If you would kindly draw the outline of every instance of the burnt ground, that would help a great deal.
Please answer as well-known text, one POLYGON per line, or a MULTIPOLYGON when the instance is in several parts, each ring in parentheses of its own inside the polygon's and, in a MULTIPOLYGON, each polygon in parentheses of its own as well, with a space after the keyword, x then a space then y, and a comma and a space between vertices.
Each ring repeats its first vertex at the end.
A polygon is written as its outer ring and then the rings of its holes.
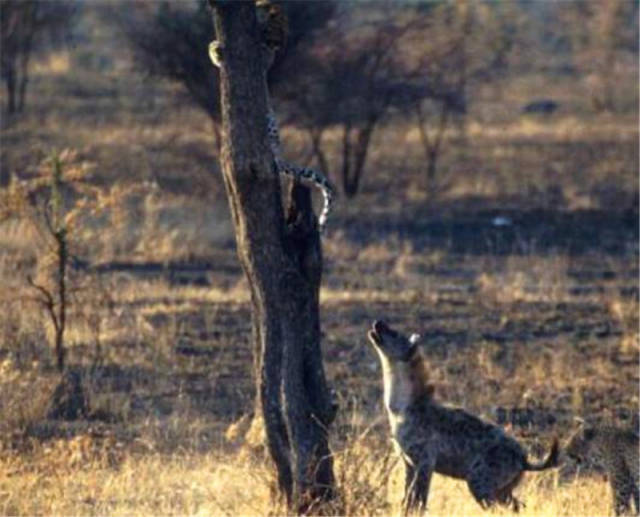
MULTIPOLYGON (((383 318, 403 331, 421 333, 438 400, 463 407, 505 426, 541 453, 552 435, 566 436, 574 426, 574 416, 628 423, 638 404, 638 314, 637 213, 544 213, 488 212, 413 221, 368 221, 342 234, 337 244, 328 237, 322 311, 323 345, 327 374, 340 399, 344 416, 357 410, 384 432, 378 359, 366 342, 365 333, 372 320, 383 318), (510 218, 510 225, 503 228, 490 224, 497 215, 510 218)), ((120 315, 120 325, 133 325, 124 335, 100 343, 106 352, 99 364, 89 365, 94 343, 77 344, 70 352, 69 361, 90 380, 92 393, 115 398, 127 407, 126 417, 107 403, 90 417, 109 426, 134 428, 151 415, 163 419, 188 411, 211 423, 200 435, 199 449, 222 443, 225 428, 251 409, 253 394, 249 304, 241 294, 221 301, 206 296, 210 289, 242 285, 242 274, 231 246, 206 261, 187 263, 142 263, 76 264, 81 273, 101 277, 102 282, 137 292, 133 300, 115 296, 111 310, 120 315)), ((33 427, 35 434, 56 434, 53 423, 33 427)))

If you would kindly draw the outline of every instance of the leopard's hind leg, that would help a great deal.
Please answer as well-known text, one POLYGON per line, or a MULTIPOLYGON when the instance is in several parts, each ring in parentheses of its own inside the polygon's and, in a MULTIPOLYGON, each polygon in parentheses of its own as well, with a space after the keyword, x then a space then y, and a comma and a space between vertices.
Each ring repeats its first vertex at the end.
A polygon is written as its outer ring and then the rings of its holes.
POLYGON ((318 222, 320 231, 324 230, 330 212, 332 208, 335 196, 335 189, 325 175, 313 169, 306 167, 299 167, 283 160, 277 158, 276 163, 279 172, 293 177, 300 180, 307 181, 317 186, 322 192, 324 202, 322 210, 318 218, 318 222))
POLYGON ((628 513, 631 507, 630 503, 634 490, 634 484, 630 482, 629 476, 625 476, 621 473, 615 473, 609 476, 609 480, 613 494, 614 511, 616 516, 629 514, 628 513))
POLYGON ((510 505, 515 513, 519 512, 521 508, 525 508, 526 506, 523 502, 516 498, 512 493, 512 492, 521 480, 522 476, 522 471, 515 477, 506 485, 497 490, 497 499, 499 503, 506 506, 510 505))

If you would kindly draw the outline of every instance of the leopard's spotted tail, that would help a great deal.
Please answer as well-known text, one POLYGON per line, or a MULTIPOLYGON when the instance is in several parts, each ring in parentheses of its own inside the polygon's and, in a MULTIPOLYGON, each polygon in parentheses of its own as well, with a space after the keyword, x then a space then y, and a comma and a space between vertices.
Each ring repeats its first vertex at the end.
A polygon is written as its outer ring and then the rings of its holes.
POLYGON ((318 219, 319 229, 321 233, 325 229, 329 214, 331 211, 335 197, 335 190, 325 175, 313 169, 306 167, 300 167, 285 161, 277 159, 276 164, 280 173, 286 174, 296 178, 308 181, 316 185, 321 191, 323 195, 323 208, 318 219))

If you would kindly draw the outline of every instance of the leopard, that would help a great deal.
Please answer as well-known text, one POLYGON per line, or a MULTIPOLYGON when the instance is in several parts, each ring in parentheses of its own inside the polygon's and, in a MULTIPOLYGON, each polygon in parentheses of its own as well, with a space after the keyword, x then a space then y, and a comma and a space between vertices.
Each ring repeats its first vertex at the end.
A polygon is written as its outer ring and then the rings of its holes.
MULTIPOLYGON (((274 169, 280 174, 290 177, 295 180, 306 181, 316 186, 321 191, 323 198, 323 207, 318 219, 318 226, 320 233, 324 233, 336 196, 336 189, 324 173, 308 167, 302 167, 286 161, 283 157, 278 121, 270 99, 270 95, 267 95, 267 136, 269 145, 274 161, 274 169)), ((285 46, 288 34, 288 21, 285 11, 282 6, 267 0, 257 0, 256 4, 258 25, 261 33, 261 45, 263 53, 263 70, 265 74, 273 64, 276 54, 285 46)), ((219 68, 223 61, 223 50, 219 41, 215 40, 209 44, 208 50, 210 59, 214 66, 219 68)))
POLYGON ((640 442, 637 430, 632 427, 628 428, 620 427, 608 423, 597 425, 582 423, 579 427, 570 437, 564 448, 565 455, 577 463, 591 463, 605 469, 611 489, 615 515, 622 515, 628 513, 631 508, 632 499, 636 515, 640 514, 639 468, 640 456, 640 442))
POLYGON ((429 381, 429 369, 421 351, 419 334, 406 335, 393 329, 385 321, 376 320, 366 335, 379 357, 382 367, 384 402, 391 430, 393 444, 403 461, 405 469, 405 484, 403 502, 404 514, 426 509, 431 478, 434 473, 465 480, 473 498, 484 510, 496 505, 509 506, 517 513, 524 504, 512 494, 526 471, 541 471, 558 466, 559 443, 555 437, 547 458, 538 463, 531 463, 523 447, 500 427, 485 421, 463 409, 444 405, 437 401, 434 386, 429 381))

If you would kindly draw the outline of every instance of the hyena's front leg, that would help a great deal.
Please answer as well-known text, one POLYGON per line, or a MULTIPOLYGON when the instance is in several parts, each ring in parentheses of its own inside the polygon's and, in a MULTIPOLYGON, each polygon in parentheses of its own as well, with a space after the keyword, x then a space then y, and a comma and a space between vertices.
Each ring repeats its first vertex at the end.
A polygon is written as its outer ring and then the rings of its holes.
POLYGON ((417 467, 405 460, 405 490, 403 502, 404 512, 405 517, 411 512, 416 510, 421 513, 425 511, 427 506, 428 494, 433 468, 432 462, 427 462, 419 467, 417 467))
POLYGON ((496 483, 495 474, 484 460, 479 460, 471 467, 467 481, 468 486, 472 495, 477 502, 483 509, 487 509, 492 506, 498 501, 497 492, 498 488, 496 483))

